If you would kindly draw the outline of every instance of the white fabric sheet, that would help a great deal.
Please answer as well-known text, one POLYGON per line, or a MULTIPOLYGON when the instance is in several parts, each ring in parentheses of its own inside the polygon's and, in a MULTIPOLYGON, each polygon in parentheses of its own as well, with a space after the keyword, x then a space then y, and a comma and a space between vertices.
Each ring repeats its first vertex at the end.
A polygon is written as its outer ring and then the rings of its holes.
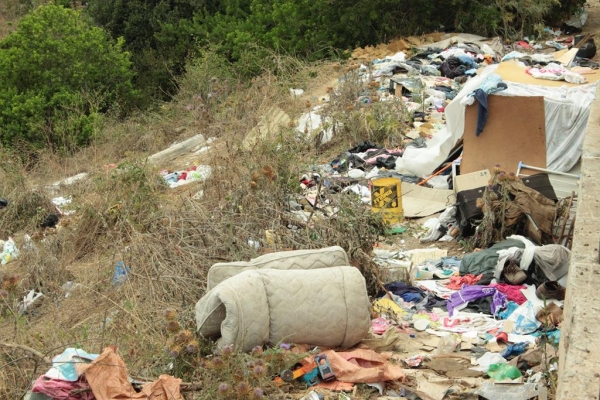
MULTIPOLYGON (((562 172, 568 172, 577 163, 581 156, 583 140, 589 117, 590 107, 597 89, 597 83, 570 87, 550 87, 506 82, 509 88, 494 95, 513 96, 543 96, 545 101, 546 142, 547 148, 547 165, 539 167, 562 172)), ((397 158, 395 170, 400 173, 421 176, 428 176, 446 159, 454 146, 463 135, 465 120, 465 107, 459 103, 463 98, 480 86, 486 76, 496 71, 497 64, 485 68, 481 74, 469 80, 460 92, 446 108, 446 126, 435 134, 433 138, 427 142, 427 148, 408 147, 402 158, 397 158)))

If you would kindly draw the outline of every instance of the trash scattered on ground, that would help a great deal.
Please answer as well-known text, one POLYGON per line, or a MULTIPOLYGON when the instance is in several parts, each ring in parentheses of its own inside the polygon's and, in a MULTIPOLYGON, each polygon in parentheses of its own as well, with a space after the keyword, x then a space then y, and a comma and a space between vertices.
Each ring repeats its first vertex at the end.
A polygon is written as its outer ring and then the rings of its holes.
POLYGON ((56 207, 60 214, 64 216, 68 216, 74 214, 76 210, 68 209, 72 203, 72 196, 66 197, 59 196, 61 197, 56 197, 51 200, 52 202, 56 207))
POLYGON ((212 170, 210 166, 206 165, 199 165, 197 166, 193 166, 189 169, 172 172, 169 172, 165 170, 161 172, 163 178, 170 188, 174 188, 194 182, 199 181, 205 181, 211 176, 212 170))
MULTIPOLYGON (((370 89, 358 93, 351 108, 363 110, 385 103, 402 126, 396 144, 364 140, 352 144, 323 164, 310 166, 298 176, 298 192, 288 196, 286 216, 289 230, 308 229, 314 219, 333 219, 341 211, 331 196, 341 194, 355 196, 385 222, 388 233, 369 255, 377 270, 378 295, 368 298, 365 277, 341 247, 269 253, 251 260, 214 264, 208 271, 206 292, 194 306, 198 335, 215 341, 217 352, 251 352, 266 345, 292 353, 297 345, 311 345, 311 355, 277 373, 275 384, 305 385, 312 389, 302 398, 316 400, 323 397, 317 390, 337 391, 342 399, 361 382, 387 398, 410 395, 443 400, 449 393, 491 399, 545 397, 548 375, 554 368, 560 333, 577 193, 559 199, 554 187, 557 175, 579 180, 571 171, 581 157, 583 137, 600 74, 598 65, 588 59, 595 50, 587 37, 565 39, 560 32, 549 30, 553 40, 537 41, 526 39, 505 47, 500 40, 462 35, 418 46, 400 40, 389 48, 358 49, 352 54, 357 63, 338 81, 341 86, 353 75, 370 89), (390 236, 403 237, 414 234, 423 248, 405 250, 403 242, 388 240, 390 236), (460 241, 464 253, 457 255, 429 244, 460 241)), ((33 392, 54 396, 57 391, 77 390, 83 398, 115 398, 133 390, 123 362, 112 348, 97 356, 69 348, 55 360, 52 369, 36 381, 33 392), (75 356, 84 366, 73 371, 65 370, 75 356), (108 394, 107 379, 117 382, 117 393, 108 394)), ((334 140, 337 127, 327 112, 341 92, 334 86, 315 105, 308 101, 305 112, 294 120, 278 107, 272 107, 248 134, 242 145, 247 150, 285 126, 294 129, 297 136, 324 144, 334 140)), ((160 172, 170 188, 210 178, 211 166, 199 165, 184 170, 160 172)), ((242 241, 242 246, 258 251, 277 247, 283 234, 266 225, 242 241)), ((197 155, 209 150, 200 134, 153 157, 155 163, 193 148, 197 155)), ((163 374, 156 382, 146 384, 136 396, 155 390, 180 399, 180 380, 163 374)), ((114 268, 112 283, 116 286, 133 279, 130 267, 119 261, 114 268)), ((1 258, 3 265, 20 256, 13 238, 7 238, 1 258)), ((30 290, 18 308, 22 314, 44 294, 30 290)), ((47 215, 41 227, 54 228, 66 211, 47 215)), ((68 280, 62 287, 67 298, 80 284, 68 280)), ((586 21, 575 17, 564 26, 575 30, 586 21)), ((58 207, 68 206, 72 198, 56 197, 52 202, 58 207)), ((302 89, 289 88, 294 100, 305 94, 302 89)))
POLYGON ((85 400, 101 399, 114 400, 125 398, 132 399, 183 400, 180 390, 181 380, 168 375, 161 375, 157 381, 139 383, 128 377, 127 368, 114 349, 109 347, 100 354, 90 354, 80 349, 68 348, 61 354, 53 358, 51 368, 44 374, 39 376, 33 385, 31 392, 43 394, 53 399, 74 398, 85 400))
POLYGON ((39 298, 43 297, 43 293, 39 292, 36 292, 35 290, 31 290, 26 294, 28 295, 24 296, 22 302, 19 303, 19 312, 20 314, 24 314, 39 298))
POLYGON ((3 243, 3 250, 0 256, 0 265, 4 265, 19 257, 20 253, 13 239, 9 236, 8 240, 3 243))
POLYGON ((113 285, 118 285, 123 283, 126 282, 129 277, 130 271, 131 271, 130 267, 125 265, 122 261, 118 261, 114 269, 113 277, 112 281, 113 285))

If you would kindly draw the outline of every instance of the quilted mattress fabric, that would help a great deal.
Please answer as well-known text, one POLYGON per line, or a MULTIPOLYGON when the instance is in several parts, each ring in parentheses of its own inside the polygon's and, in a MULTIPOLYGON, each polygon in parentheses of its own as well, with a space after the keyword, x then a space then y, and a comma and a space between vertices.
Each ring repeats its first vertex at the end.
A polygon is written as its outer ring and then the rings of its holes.
POLYGON ((255 346, 267 343, 275 344, 281 342, 306 344, 320 346, 349 348, 366 337, 370 324, 370 313, 365 281, 359 270, 353 267, 345 266, 308 270, 285 270, 265 269, 244 271, 220 283, 202 297, 195 306, 196 320, 198 332, 205 337, 218 338, 217 347, 233 344, 240 351, 249 351, 255 346))
POLYGON ((302 269, 306 270, 310 269, 325 268, 337 266, 349 266, 349 261, 347 255, 343 248, 336 246, 326 248, 309 250, 299 250, 271 253, 253 259, 249 262, 240 262, 218 263, 213 265, 209 270, 207 280, 207 290, 210 290, 223 281, 243 271, 257 269, 302 269))

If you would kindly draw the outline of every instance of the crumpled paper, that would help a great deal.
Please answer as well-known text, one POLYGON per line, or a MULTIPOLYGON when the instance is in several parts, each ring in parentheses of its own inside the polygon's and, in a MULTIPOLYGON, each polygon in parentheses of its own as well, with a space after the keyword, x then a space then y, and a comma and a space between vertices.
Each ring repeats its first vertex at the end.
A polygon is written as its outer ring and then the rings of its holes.
POLYGON ((122 359, 117 355, 113 349, 109 347, 104 350, 102 354, 91 363, 82 368, 82 372, 90 386, 94 395, 97 399, 108 400, 142 399, 151 400, 184 400, 180 392, 181 380, 168 375, 161 375, 156 381, 145 384, 142 388, 141 392, 137 393, 129 381, 127 369, 122 359))
POLYGON ((388 357, 372 350, 358 349, 347 352, 338 352, 330 350, 324 352, 335 374, 336 380, 343 382, 360 383, 375 383, 385 381, 394 381, 404 379, 404 374, 402 368, 389 362, 388 357))

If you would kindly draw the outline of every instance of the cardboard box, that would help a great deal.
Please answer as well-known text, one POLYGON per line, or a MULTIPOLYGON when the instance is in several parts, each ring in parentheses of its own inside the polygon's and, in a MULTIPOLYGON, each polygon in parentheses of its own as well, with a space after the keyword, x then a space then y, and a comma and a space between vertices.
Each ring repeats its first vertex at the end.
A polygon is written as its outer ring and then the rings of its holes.
POLYGON ((453 186, 455 193, 466 190, 487 186, 491 177, 490 171, 487 169, 474 172, 460 175, 456 176, 454 180, 453 186))
POLYGON ((465 111, 465 128, 463 138, 463 157, 461 161, 461 173, 469 173, 491 168, 498 164, 507 173, 511 172, 516 173, 520 161, 528 165, 546 166, 546 143, 544 98, 540 96, 524 97, 511 97, 491 94, 488 98, 488 117, 485 127, 479 136, 475 135, 478 113, 478 103, 467 107, 465 111))

